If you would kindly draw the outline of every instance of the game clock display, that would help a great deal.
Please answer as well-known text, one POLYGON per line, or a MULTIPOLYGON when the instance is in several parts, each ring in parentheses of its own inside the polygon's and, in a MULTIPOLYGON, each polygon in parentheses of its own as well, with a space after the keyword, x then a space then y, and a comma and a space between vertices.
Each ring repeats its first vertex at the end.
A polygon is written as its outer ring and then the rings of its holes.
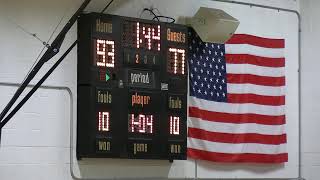
POLYGON ((78 22, 78 70, 77 103, 77 158, 117 158, 140 159, 166 159, 171 161, 175 159, 186 159, 187 121, 187 53, 188 47, 187 36, 188 30, 186 26, 126 17, 94 13, 80 15, 78 22))

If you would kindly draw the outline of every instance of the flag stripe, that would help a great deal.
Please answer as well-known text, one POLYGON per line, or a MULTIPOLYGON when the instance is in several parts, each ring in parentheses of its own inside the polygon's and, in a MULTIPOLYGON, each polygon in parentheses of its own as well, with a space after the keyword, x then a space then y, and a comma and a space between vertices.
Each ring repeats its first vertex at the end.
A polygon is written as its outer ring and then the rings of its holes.
POLYGON ((210 101, 198 98, 191 96, 189 98, 189 106, 192 107, 201 107, 201 109, 208 111, 218 112, 223 113, 238 114, 242 114, 246 116, 250 116, 250 114, 265 115, 271 119, 280 116, 285 114, 285 107, 283 106, 270 106, 254 104, 241 104, 227 103, 210 101))
POLYGON ((284 67, 285 65, 285 59, 283 58, 272 58, 257 56, 246 54, 227 54, 225 55, 226 63, 231 64, 251 64, 259 66, 272 67, 284 67))
POLYGON ((263 86, 251 84, 236 84, 228 83, 227 86, 227 92, 231 94, 253 94, 269 96, 284 96, 285 94, 285 86, 276 87, 268 86, 263 86))
POLYGON ((245 153, 233 154, 227 153, 223 153, 209 152, 207 151, 190 148, 188 148, 187 153, 189 157, 194 157, 192 158, 210 161, 225 162, 235 162, 256 163, 279 163, 288 162, 288 154, 286 153, 275 154, 271 154, 245 153))
POLYGON ((230 74, 249 74, 261 76, 276 77, 283 77, 285 74, 284 67, 275 68, 273 67, 266 67, 248 64, 227 64, 226 69, 227 73, 230 74))
POLYGON ((188 131, 189 137, 199 139, 218 142, 227 143, 251 143, 272 144, 277 145, 281 144, 286 143, 286 134, 276 135, 266 135, 255 133, 247 133, 239 134, 227 133, 215 132, 207 131, 202 129, 194 128, 188 128, 188 131))
POLYGON ((227 82, 230 83, 236 83, 241 84, 246 83, 259 85, 270 86, 284 86, 285 84, 285 77, 270 77, 260 76, 249 74, 227 74, 227 82))
POLYGON ((191 117, 188 121, 189 125, 189 127, 201 129, 208 131, 215 132, 238 134, 251 133, 261 134, 268 135, 280 135, 284 134, 284 125, 267 125, 252 123, 245 123, 239 124, 233 123, 229 123, 214 121, 205 120, 200 118, 195 118, 191 117))
POLYGON ((203 110, 196 107, 189 107, 189 116, 192 117, 198 118, 205 119, 209 121, 219 122, 230 123, 234 123, 238 124, 245 123, 253 123, 265 125, 281 125, 285 124, 285 116, 283 115, 276 116, 272 116, 256 114, 251 114, 247 113, 245 114, 225 113, 203 110))
POLYGON ((228 92, 227 96, 228 102, 231 103, 249 103, 265 105, 275 106, 284 105, 285 103, 285 96, 265 96, 253 94, 229 94, 228 92))
POLYGON ((243 44, 226 44, 225 47, 226 54, 242 54, 245 52, 246 54, 250 54, 255 56, 259 56, 271 58, 284 58, 284 49, 275 49, 260 47, 251 45, 243 44))
POLYGON ((249 44, 262 47, 271 48, 283 48, 285 47, 285 43, 284 39, 273 39, 267 38, 244 34, 235 34, 225 43, 228 44, 249 44))
POLYGON ((189 148, 192 148, 202 150, 206 150, 219 153, 236 153, 234 154, 241 153, 252 153, 269 154, 273 154, 286 153, 286 144, 272 145, 268 144, 248 143, 241 143, 237 144, 231 143, 223 143, 211 141, 204 140, 200 140, 195 138, 188 137, 189 148))

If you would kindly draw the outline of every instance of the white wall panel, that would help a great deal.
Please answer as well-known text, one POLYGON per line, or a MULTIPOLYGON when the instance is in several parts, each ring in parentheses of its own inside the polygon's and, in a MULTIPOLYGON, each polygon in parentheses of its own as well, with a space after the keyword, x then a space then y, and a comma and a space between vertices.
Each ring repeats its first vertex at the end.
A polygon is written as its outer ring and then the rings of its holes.
POLYGON ((320 117, 319 105, 320 97, 319 93, 320 91, 320 86, 317 80, 320 75, 319 67, 320 63, 318 58, 320 35, 319 15, 320 1, 316 0, 301 0, 302 26, 302 94, 302 162, 303 168, 302 175, 308 180, 317 180, 320 176, 320 143, 314 141, 319 137, 320 117))

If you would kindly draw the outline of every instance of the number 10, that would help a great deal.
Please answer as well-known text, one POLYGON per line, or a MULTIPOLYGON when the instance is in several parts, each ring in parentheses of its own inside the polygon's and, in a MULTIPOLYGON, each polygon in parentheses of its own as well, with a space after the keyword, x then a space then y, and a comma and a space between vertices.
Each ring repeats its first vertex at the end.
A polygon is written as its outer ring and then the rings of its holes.
POLYGON ((179 135, 180 133, 180 126, 179 128, 180 124, 180 117, 172 116, 170 116, 170 134, 173 135, 179 135))
POLYGON ((109 112, 98 112, 99 119, 98 130, 104 132, 106 132, 110 130, 109 127, 110 127, 109 118, 110 120, 109 116, 110 116, 109 112))

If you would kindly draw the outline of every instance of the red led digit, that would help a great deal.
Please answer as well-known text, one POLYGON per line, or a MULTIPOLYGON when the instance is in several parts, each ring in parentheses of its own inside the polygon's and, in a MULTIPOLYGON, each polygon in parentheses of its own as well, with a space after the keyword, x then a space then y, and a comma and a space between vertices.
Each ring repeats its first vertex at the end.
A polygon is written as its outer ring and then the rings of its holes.
POLYGON ((170 134, 175 135, 179 135, 180 133, 180 128, 179 130, 180 126, 179 128, 180 124, 180 117, 172 116, 170 116, 170 134))
POLYGON ((106 47, 105 40, 102 40, 98 39, 96 45, 97 49, 96 52, 97 56, 97 60, 96 62, 97 66, 105 67, 105 51, 106 47))
POLYGON ((182 54, 181 55, 181 65, 182 63, 181 68, 181 73, 184 74, 185 74, 185 50, 183 49, 178 49, 178 53, 182 54))
POLYGON ((147 115, 146 121, 147 119, 146 124, 147 128, 148 126, 148 131, 151 133, 153 133, 153 115, 149 115, 148 117, 147 115))
MULTIPOLYGON (((156 29, 152 28, 152 39, 160 41, 160 25, 158 25, 157 28, 157 35, 155 35, 156 33, 155 34, 155 30, 156 29)), ((157 45, 157 47, 158 45, 157 50, 160 51, 160 42, 158 42, 157 45)))
POLYGON ((185 74, 185 51, 184 49, 170 48, 169 49, 169 53, 174 55, 173 59, 172 59, 170 54, 169 59, 170 57, 169 61, 173 62, 173 68, 170 64, 171 68, 170 66, 171 71, 173 69, 173 73, 176 74, 185 74))
POLYGON ((131 118, 131 123, 130 121, 131 125, 130 123, 131 127, 131 132, 134 132, 134 125, 135 123, 134 118, 134 114, 129 115, 131 116, 130 120, 131 118))
POLYGON ((99 118, 99 122, 98 129, 100 131, 106 132, 110 130, 110 124, 109 120, 110 120, 109 116, 109 112, 99 112, 98 114, 99 118))
POLYGON ((114 52, 115 48, 114 41, 110 41, 108 40, 107 39, 106 44, 108 47, 107 57, 106 67, 114 67, 114 57, 115 53, 114 52))
POLYGON ((151 30, 152 29, 148 28, 148 32, 146 35, 144 32, 145 37, 148 41, 148 49, 151 50, 151 30))
POLYGON ((115 53, 115 45, 114 41, 107 40, 103 40, 99 39, 96 42, 96 48, 97 46, 96 53, 97 57, 96 61, 96 65, 100 67, 114 67, 115 53))
POLYGON ((137 34, 136 32, 137 40, 137 47, 139 50, 140 46, 140 26, 138 21, 137 24, 137 34))
POLYGON ((135 118, 133 113, 131 116, 131 120, 132 124, 131 122, 132 130, 132 132, 135 132, 135 128, 137 125, 139 130, 137 131, 139 131, 141 126, 140 123, 140 117, 138 117, 138 121, 135 121, 135 118))
POLYGON ((145 123, 145 115, 139 114, 139 132, 141 133, 145 133, 146 132, 145 123))

